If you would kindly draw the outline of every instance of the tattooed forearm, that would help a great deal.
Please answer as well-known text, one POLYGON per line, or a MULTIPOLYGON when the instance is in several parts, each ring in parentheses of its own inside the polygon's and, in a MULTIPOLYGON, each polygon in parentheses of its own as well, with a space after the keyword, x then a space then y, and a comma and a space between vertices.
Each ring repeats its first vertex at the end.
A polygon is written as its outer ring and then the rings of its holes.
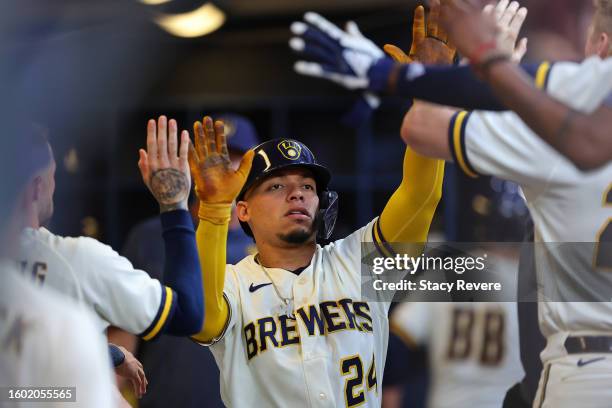
POLYGON ((190 186, 187 178, 181 171, 171 168, 158 170, 152 174, 150 184, 152 193, 160 205, 160 211, 163 212, 179 209, 187 209, 187 201, 190 190, 190 186))

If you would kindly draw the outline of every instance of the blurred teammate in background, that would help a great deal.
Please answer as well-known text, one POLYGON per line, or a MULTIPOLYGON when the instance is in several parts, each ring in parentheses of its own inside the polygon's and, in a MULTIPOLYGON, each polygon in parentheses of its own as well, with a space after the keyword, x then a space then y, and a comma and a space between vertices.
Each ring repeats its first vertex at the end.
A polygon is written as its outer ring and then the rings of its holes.
MULTIPOLYGON (((33 186, 33 180, 44 175, 53 158, 46 143, 40 143, 39 129, 25 121, 20 122, 17 115, 10 115, 4 110, 1 115, 2 130, 0 156, 0 372, 0 387, 75 387, 75 402, 45 402, 46 407, 63 407, 102 408, 118 406, 119 402, 115 391, 106 346, 94 324, 93 315, 71 300, 48 291, 43 291, 22 275, 14 260, 19 251, 19 237, 22 230, 36 214, 33 197, 37 194, 33 186)), ((19 402, 9 400, 8 389, 4 389, 0 407, 22 406, 19 402)))

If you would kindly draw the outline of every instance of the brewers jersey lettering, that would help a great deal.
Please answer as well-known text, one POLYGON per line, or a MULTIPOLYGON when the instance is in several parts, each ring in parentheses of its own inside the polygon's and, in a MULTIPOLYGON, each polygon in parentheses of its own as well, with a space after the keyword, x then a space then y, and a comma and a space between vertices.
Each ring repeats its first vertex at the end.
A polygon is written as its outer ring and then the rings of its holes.
MULTIPOLYGON (((612 162, 593 172, 582 172, 536 135, 514 113, 472 112, 460 112, 454 117, 450 134, 451 149, 459 166, 469 175, 485 174, 515 181, 522 187, 534 222, 536 243, 596 242, 612 215, 612 162)), ((555 300, 539 304, 541 332, 547 337, 555 335, 559 340, 553 342, 549 341, 543 356, 545 360, 564 353, 561 346, 566 335, 571 332, 612 332, 612 304, 607 302, 595 303, 560 302, 564 300, 585 299, 594 289, 607 288, 607 293, 612 293, 612 275, 605 272, 605 264, 596 269, 593 261, 598 258, 597 246, 565 245, 558 251, 548 244, 546 254, 543 246, 536 244, 535 256, 541 300, 555 300)), ((612 91, 612 57, 605 60, 593 57, 580 64, 558 63, 551 67, 545 64, 541 67, 536 84, 546 88, 548 93, 577 110, 588 113, 599 107, 612 91)))
POLYGON ((519 359, 517 310, 514 303, 458 303, 409 302, 397 306, 391 316, 391 331, 396 334, 409 346, 426 346, 428 352, 431 381, 428 397, 428 408, 446 408, 463 407, 480 408, 501 407, 507 389, 522 378, 523 372, 519 359))
POLYGON ((156 336, 161 330, 168 315, 173 295, 172 289, 162 285, 158 280, 150 278, 146 272, 135 269, 127 259, 119 255, 110 247, 96 240, 85 237, 74 238, 57 236, 44 228, 34 229, 28 228, 23 231, 21 238, 21 265, 25 274, 29 274, 37 282, 44 287, 49 287, 76 300, 84 302, 89 309, 95 311, 97 329, 102 332, 111 324, 131 333, 140 334, 147 340, 156 336))
POLYGON ((344 239, 316 249, 311 264, 298 275, 282 269, 269 268, 263 269, 250 255, 237 264, 227 266, 224 294, 230 310, 230 317, 224 334, 211 348, 221 372, 221 392, 225 405, 243 407, 259 406, 298 407, 379 407, 381 403, 381 385, 388 339, 388 303, 368 301, 361 298, 361 242, 371 240, 374 221, 344 239), (287 314, 282 298, 291 299, 291 310, 287 314))
POLYGON ((18 407, 35 406, 56 407, 106 408, 115 406, 115 389, 106 345, 93 323, 92 314, 84 310, 72 301, 36 287, 21 276, 13 263, 2 263, 0 267, 3 282, 0 286, 0 387, 76 387, 76 402, 18 403, 4 399, 0 403, 0 407, 18 407))

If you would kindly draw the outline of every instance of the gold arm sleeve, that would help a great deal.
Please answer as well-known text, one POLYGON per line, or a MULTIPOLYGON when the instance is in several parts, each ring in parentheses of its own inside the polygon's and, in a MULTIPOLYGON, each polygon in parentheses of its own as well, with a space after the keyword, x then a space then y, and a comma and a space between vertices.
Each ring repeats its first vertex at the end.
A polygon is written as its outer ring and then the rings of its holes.
MULTIPOLYGON (((380 217, 378 223, 375 227, 374 238, 382 248, 389 248, 389 243, 411 243, 418 244, 426 242, 430 226, 436 209, 442 194, 442 185, 444 173, 444 161, 423 157, 408 147, 405 153, 403 165, 403 179, 400 185, 389 200, 380 217)), ((413 251, 419 253, 423 250, 421 244, 413 251)), ((414 256, 419 254, 410 254, 414 256)))
POLYGON ((231 204, 205 204, 201 202, 199 212, 200 221, 196 233, 196 238, 204 288, 205 302, 205 316, 202 330, 191 338, 199 342, 209 343, 221 335, 227 323, 229 316, 229 307, 223 296, 226 265, 226 254, 228 227, 231 213, 231 204))

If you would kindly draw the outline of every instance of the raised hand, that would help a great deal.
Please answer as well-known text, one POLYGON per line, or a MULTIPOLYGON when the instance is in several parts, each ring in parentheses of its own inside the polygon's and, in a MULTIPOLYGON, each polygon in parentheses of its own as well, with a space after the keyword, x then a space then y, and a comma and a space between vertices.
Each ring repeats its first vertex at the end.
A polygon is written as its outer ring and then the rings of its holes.
POLYGON ((234 170, 231 166, 224 128, 224 123, 220 121, 213 122, 212 118, 205 116, 202 123, 198 121, 194 123, 194 130, 195 146, 189 144, 189 165, 196 184, 196 193, 201 202, 208 204, 231 204, 243 187, 251 167, 254 154, 252 150, 247 151, 243 157, 238 169, 234 170))
POLYGON ((396 61, 402 63, 420 62, 430 64, 449 64, 453 63, 456 53, 455 47, 448 42, 448 36, 442 27, 438 24, 440 8, 438 3, 434 3, 426 21, 424 6, 419 6, 415 9, 412 30, 412 44, 408 55, 397 46, 391 44, 387 44, 382 48, 396 61))
POLYGON ((483 14, 489 18, 494 15, 498 27, 497 44, 498 49, 511 56, 512 61, 519 63, 524 56, 527 50, 527 38, 523 38, 518 42, 519 33, 527 16, 528 11, 525 7, 521 7, 517 1, 500 0, 497 5, 488 4, 483 10, 483 14))
POLYGON ((362 35, 355 23, 349 23, 347 31, 343 30, 316 13, 309 12, 304 15, 304 22, 294 22, 291 26, 291 31, 295 36, 289 42, 290 47, 307 60, 298 61, 294 66, 295 71, 300 74, 328 79, 350 89, 367 89, 369 84, 368 71, 375 63, 384 57, 383 51, 371 41, 362 35))
POLYGON ((181 131, 180 148, 177 139, 177 123, 173 118, 169 121, 162 114, 157 122, 152 119, 148 121, 147 130, 147 150, 140 149, 138 165, 144 182, 160 205, 161 212, 188 208, 188 200, 191 184, 188 161, 189 135, 187 131, 181 131))

